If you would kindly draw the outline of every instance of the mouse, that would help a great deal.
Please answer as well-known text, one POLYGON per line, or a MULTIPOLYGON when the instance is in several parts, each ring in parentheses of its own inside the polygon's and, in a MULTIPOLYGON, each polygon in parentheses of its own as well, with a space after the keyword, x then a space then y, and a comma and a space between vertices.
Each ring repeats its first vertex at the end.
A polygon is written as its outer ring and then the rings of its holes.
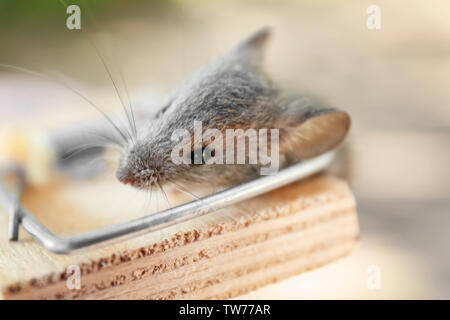
MULTIPOLYGON (((143 190, 148 190, 154 186, 158 188, 171 183, 189 189, 208 184, 224 187, 236 185, 256 178, 261 175, 261 170, 267 163, 258 162, 237 164, 219 163, 211 163, 197 157, 203 155, 212 141, 204 138, 200 143, 196 143, 195 124, 201 124, 200 135, 209 130, 225 135, 230 130, 259 130, 264 129, 270 131, 267 147, 271 153, 278 152, 278 170, 295 163, 315 157, 337 147, 345 138, 349 130, 351 122, 350 115, 345 111, 328 106, 319 100, 286 92, 277 86, 264 69, 265 50, 272 33, 271 27, 264 27, 243 40, 220 58, 205 65, 186 79, 172 92, 164 105, 145 122, 125 144, 115 175, 121 183, 143 190), (181 146, 191 153, 182 157, 190 161, 177 163, 173 159, 173 150, 181 146), (173 133, 181 130, 189 135, 181 141, 173 138, 173 133), (276 140, 272 137, 276 131, 276 140)), ((230 145, 230 140, 224 137, 223 154, 230 145)))

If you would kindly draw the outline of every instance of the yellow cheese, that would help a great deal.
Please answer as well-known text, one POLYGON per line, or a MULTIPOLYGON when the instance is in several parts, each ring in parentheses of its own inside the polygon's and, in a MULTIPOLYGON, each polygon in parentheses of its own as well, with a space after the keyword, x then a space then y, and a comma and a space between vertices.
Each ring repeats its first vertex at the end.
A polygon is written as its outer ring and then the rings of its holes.
POLYGON ((34 185, 41 185, 47 182, 51 174, 54 157, 48 135, 43 131, 32 129, 20 129, 14 128, 6 131, 0 138, 0 152, 2 155, 4 161, 12 161, 24 166, 27 178, 27 182, 34 185))

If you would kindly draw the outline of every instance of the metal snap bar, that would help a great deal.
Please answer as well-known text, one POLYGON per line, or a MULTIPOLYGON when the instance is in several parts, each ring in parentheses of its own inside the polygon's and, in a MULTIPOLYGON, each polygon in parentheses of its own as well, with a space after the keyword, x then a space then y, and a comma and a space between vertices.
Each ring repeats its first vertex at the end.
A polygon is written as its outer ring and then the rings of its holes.
POLYGON ((298 180, 308 177, 325 169, 332 161, 335 153, 331 151, 314 158, 292 165, 279 171, 273 175, 264 176, 199 199, 172 208, 147 215, 127 222, 69 237, 60 237, 51 232, 28 211, 21 205, 21 196, 25 181, 25 174, 19 166, 12 165, 4 169, 1 176, 0 189, 0 207, 10 214, 9 231, 9 239, 16 241, 18 237, 18 231, 20 225, 39 243, 47 250, 59 254, 68 254, 89 248, 93 248, 110 244, 139 236, 143 234, 171 226, 204 215, 233 204, 265 193, 298 180), (9 175, 15 175, 16 179, 15 187, 11 189, 6 184, 4 178, 9 175))

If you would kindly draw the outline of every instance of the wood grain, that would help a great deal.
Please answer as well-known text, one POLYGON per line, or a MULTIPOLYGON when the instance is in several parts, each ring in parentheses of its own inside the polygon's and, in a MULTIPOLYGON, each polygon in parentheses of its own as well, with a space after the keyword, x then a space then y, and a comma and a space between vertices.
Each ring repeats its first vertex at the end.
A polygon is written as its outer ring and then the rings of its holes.
MULTIPOLYGON (((357 244, 359 232, 354 198, 346 183, 336 177, 324 175, 311 178, 191 221, 114 245, 74 255, 55 255, 45 251, 22 230, 20 242, 8 242, 6 236, 7 216, 0 213, 0 228, 6 230, 0 234, 0 286, 2 299, 183 299, 228 298, 240 295, 260 287, 321 266, 349 254, 357 244), (79 266, 81 273, 81 289, 69 290, 65 284, 69 275, 67 268, 74 265, 79 266)), ((96 181, 65 184, 61 182, 44 189, 30 191, 25 198, 26 206, 56 234, 70 235, 129 220, 149 211, 142 209, 142 195, 107 179, 101 179, 96 181)), ((177 195, 172 195, 180 201, 190 200, 177 195)))

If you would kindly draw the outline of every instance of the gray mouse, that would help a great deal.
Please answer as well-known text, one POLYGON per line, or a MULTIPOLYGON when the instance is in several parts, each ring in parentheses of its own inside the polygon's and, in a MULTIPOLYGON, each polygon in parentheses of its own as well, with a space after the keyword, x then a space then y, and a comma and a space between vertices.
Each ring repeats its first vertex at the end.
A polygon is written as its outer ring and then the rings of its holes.
MULTIPOLYGON (((334 148, 343 141, 350 127, 350 117, 346 112, 328 107, 317 101, 305 100, 305 96, 291 96, 279 89, 270 79, 263 69, 264 49, 271 33, 268 27, 256 32, 225 55, 220 59, 202 68, 182 83, 172 94, 166 105, 150 119, 146 125, 136 131, 135 137, 126 143, 116 174, 118 181, 146 191, 153 186, 160 187, 169 182, 189 188, 207 183, 212 183, 217 186, 231 186, 259 177, 262 163, 230 164, 208 164, 196 159, 198 154, 202 155, 208 146, 207 138, 200 146, 194 142, 194 122, 201 122, 203 131, 213 128, 225 134, 227 129, 278 129, 279 168, 319 155, 334 148), (191 163, 175 164, 171 157, 173 149, 181 142, 173 139, 173 132, 180 129, 190 132, 190 138, 187 142, 191 148, 191 163)), ((271 146, 269 141, 269 150, 276 151, 271 146)))

